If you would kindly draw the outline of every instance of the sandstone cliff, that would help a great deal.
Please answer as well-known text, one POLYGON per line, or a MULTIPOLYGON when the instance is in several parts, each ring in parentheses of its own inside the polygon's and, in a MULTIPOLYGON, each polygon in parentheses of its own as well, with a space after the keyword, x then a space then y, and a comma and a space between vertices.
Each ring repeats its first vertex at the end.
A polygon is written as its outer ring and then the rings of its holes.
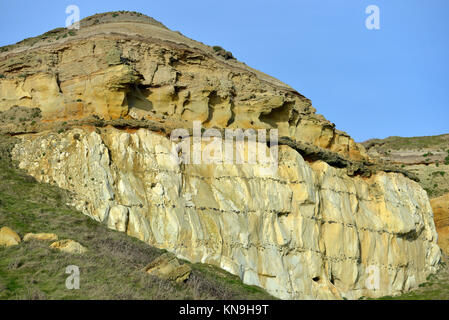
MULTIPOLYGON (((364 148, 315 112, 310 101, 288 86, 229 57, 218 54, 210 47, 187 38, 146 17, 131 12, 118 15, 100 15, 85 19, 79 31, 58 30, 7 48, 0 55, 0 117, 2 132, 16 135, 21 139, 11 154, 19 166, 41 181, 57 185, 73 193, 73 206, 110 227, 194 262, 210 263, 240 276, 245 283, 261 286, 275 296, 286 299, 341 298, 375 297, 403 292, 415 287, 437 269, 440 258, 432 212, 426 192, 401 169, 378 164, 367 156, 364 148), (232 128, 279 129, 279 169, 268 173, 264 165, 212 164, 179 164, 173 155, 174 143, 166 136, 173 128, 192 128, 192 120, 201 120, 203 127, 232 128), (377 269, 380 282, 374 288, 368 284, 373 268, 377 269), (27 111, 17 124, 7 121, 27 111)), ((258 147, 269 152, 269 146, 259 143, 258 147)))
POLYGON ((449 255, 449 193, 437 198, 431 199, 431 205, 433 210, 434 216, 435 225, 438 233, 438 243, 444 252, 449 255))
POLYGON ((402 137, 391 137, 384 139, 372 139, 362 143, 367 149, 370 156, 380 158, 385 161, 399 165, 408 171, 413 173, 419 180, 420 185, 425 189, 431 199, 431 204, 434 214, 434 220, 439 237, 438 242, 443 251, 449 255, 449 232, 448 234, 449 209, 449 134, 435 136, 415 137, 404 138, 402 137))
POLYGON ((354 298, 398 293, 416 286, 434 271, 440 255, 429 202, 425 191, 416 183, 399 174, 379 172, 370 178, 348 177, 344 170, 332 167, 322 161, 306 162, 296 151, 286 146, 280 146, 280 166, 276 175, 265 175, 262 167, 251 165, 178 165, 171 153, 173 142, 161 135, 145 129, 132 133, 110 128, 98 132, 86 129, 76 129, 61 133, 42 133, 36 136, 25 135, 13 151, 13 158, 20 162, 20 166, 41 181, 53 183, 76 194, 74 205, 85 213, 115 229, 129 234, 158 247, 165 248, 188 260, 213 264, 240 276, 245 283, 263 286, 273 295, 283 298, 354 298), (379 266, 381 279, 379 291, 366 289, 367 269, 370 265, 379 266))
POLYGON ((123 13, 116 17, 101 15, 83 20, 79 31, 60 30, 13 46, 0 54, 0 112, 15 106, 39 107, 45 120, 81 119, 94 114, 106 119, 128 118, 164 120, 177 126, 191 126, 191 120, 201 120, 205 127, 278 128, 281 135, 308 142, 358 160, 366 156, 363 148, 355 143, 346 133, 336 130, 334 125, 315 113, 310 101, 287 85, 240 62, 217 55, 212 48, 173 32, 145 17, 123 13))

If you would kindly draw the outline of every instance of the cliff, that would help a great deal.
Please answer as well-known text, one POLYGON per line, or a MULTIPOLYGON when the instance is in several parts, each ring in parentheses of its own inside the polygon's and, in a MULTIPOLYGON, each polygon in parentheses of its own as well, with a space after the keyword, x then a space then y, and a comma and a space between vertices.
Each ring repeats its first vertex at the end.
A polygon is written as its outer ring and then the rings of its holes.
MULTIPOLYGON (((213 264, 239 276, 245 283, 264 287, 270 294, 285 299, 323 299, 371 297, 400 293, 416 287, 437 269, 440 257, 432 211, 426 193, 407 171, 370 158, 362 145, 358 144, 315 111, 310 101, 287 85, 247 66, 219 51, 172 31, 150 18, 134 13, 97 15, 83 20, 79 31, 58 30, 4 49, 0 56, 0 117, 2 132, 20 138, 11 155, 19 166, 40 181, 56 185, 73 193, 72 205, 93 218, 154 246, 168 250, 189 261, 213 264), (276 171, 267 171, 265 164, 180 164, 174 155, 176 144, 168 136, 177 128, 191 129, 194 120, 199 120, 204 128, 217 128, 218 133, 227 128, 279 129, 279 164, 276 171), (379 284, 372 286, 373 269, 379 277, 379 284)), ((273 150, 268 143, 257 143, 258 150, 268 153, 273 150)), ((207 151, 208 143, 202 142, 201 152, 207 151)))
POLYGON ((428 194, 434 214, 434 219, 438 235, 438 243, 445 253, 449 255, 449 234, 448 229, 449 223, 449 133, 436 136, 412 137, 391 137, 384 139, 372 139, 363 143, 367 150, 369 155, 374 158, 379 158, 391 164, 399 165, 402 168, 414 174, 419 180, 420 184, 428 194))
POLYGON ((315 113, 310 101, 287 85, 233 59, 227 59, 216 53, 212 48, 152 22, 146 17, 124 13, 114 17, 108 14, 95 16, 82 21, 80 30, 60 30, 5 48, 0 55, 0 112, 15 106, 39 107, 45 120, 62 121, 69 119, 82 119, 94 114, 106 119, 130 118, 163 121, 176 127, 191 126, 191 120, 201 120, 204 127, 269 128, 278 128, 281 136, 308 142, 358 160, 364 159, 365 151, 345 133, 336 130, 334 125, 315 113))
POLYGON ((444 195, 436 198, 431 199, 431 206, 433 210, 434 216, 434 220, 438 235, 438 243, 441 248, 445 254, 449 254, 449 193, 444 195))

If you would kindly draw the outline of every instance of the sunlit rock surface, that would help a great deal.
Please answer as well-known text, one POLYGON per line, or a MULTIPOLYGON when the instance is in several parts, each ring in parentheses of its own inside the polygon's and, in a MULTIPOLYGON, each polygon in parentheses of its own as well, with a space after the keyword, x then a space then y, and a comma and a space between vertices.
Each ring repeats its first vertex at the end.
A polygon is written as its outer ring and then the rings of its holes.
POLYGON ((41 181, 57 185, 74 193, 74 205, 88 215, 114 229, 121 231, 157 247, 165 249, 193 262, 211 263, 240 276, 245 283, 261 286, 277 297, 285 299, 322 299, 372 297, 398 293, 415 287, 436 269, 440 256, 432 212, 426 192, 416 183, 397 173, 380 172, 368 178, 348 177, 345 170, 334 168, 321 161, 307 162, 295 151, 287 146, 279 146, 279 166, 276 172, 267 171, 265 165, 233 164, 207 165, 179 164, 173 153, 175 144, 163 135, 144 129, 131 132, 110 128, 99 130, 80 128, 61 133, 44 132, 37 135, 23 135, 13 151, 13 158, 19 162, 19 166, 41 181), (379 287, 367 286, 374 267, 380 276, 379 287))
POLYGON ((80 30, 58 30, 0 50, 0 111, 5 111, 16 105, 41 109, 44 121, 61 121, 85 118, 94 115, 107 119, 129 118, 176 122, 189 126, 193 120, 201 120, 204 127, 279 129, 279 134, 337 152, 352 159, 361 160, 367 156, 363 146, 356 144, 350 136, 343 132, 335 129, 335 125, 316 113, 311 101, 284 83, 233 59, 228 60, 215 53, 212 47, 190 39, 177 32, 171 31, 153 19, 128 13, 121 13, 114 17, 111 13, 83 19, 80 30))
MULTIPOLYGON (((97 15, 83 19, 80 30, 57 29, 10 46, 0 48, 0 133, 16 136, 20 140, 11 154, 20 167, 39 180, 72 191, 74 206, 84 213, 114 229, 171 252, 179 258, 213 264, 240 276, 245 283, 261 286, 274 296, 285 299, 332 299, 368 297, 396 294, 418 286, 431 273, 436 271, 440 257, 432 212, 426 192, 403 171, 379 166, 370 159, 363 147, 316 112, 311 101, 284 83, 250 67, 211 47, 170 30, 155 20, 138 13, 118 12, 97 15), (284 142, 280 144, 277 171, 264 164, 191 164, 179 163, 174 142, 167 137, 173 128, 190 129, 193 121, 199 121, 203 128, 277 129, 284 142)), ((258 147, 267 154, 267 143, 259 142, 258 147)), ((61 241, 55 247, 71 246, 69 241, 61 241)), ((200 149, 208 151, 208 143, 204 142, 200 149)))

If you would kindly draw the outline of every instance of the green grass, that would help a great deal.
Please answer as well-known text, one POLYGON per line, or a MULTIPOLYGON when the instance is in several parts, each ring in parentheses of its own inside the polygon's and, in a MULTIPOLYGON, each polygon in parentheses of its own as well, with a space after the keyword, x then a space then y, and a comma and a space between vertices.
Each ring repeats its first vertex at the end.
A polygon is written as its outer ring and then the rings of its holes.
MULTIPOLYGON (((395 136, 389 137, 385 139, 372 139, 365 142, 365 143, 372 142, 378 142, 383 144, 382 147, 386 149, 398 150, 403 149, 420 149, 431 148, 446 147, 449 142, 449 134, 442 135, 434 136, 410 137, 399 137, 395 136)), ((422 155, 425 157, 431 155, 430 152, 422 155)))
POLYGON ((60 239, 72 239, 79 242, 89 250, 85 255, 72 255, 49 249, 49 243, 34 241, 7 248, 0 247, 0 299, 273 299, 263 289, 243 284, 239 278, 211 265, 199 264, 192 264, 192 273, 188 281, 180 284, 168 281, 146 274, 142 270, 149 262, 165 252, 148 245, 123 233, 116 232, 78 212, 65 204, 70 196, 67 192, 50 185, 38 183, 34 179, 12 166, 7 152, 13 144, 11 138, 0 137, 0 227, 8 226, 17 232, 22 237, 29 232, 46 232, 58 234, 60 239), (68 290, 65 286, 67 275, 65 271, 68 265, 77 265, 80 269, 80 290, 68 290))
POLYGON ((379 298, 379 300, 449 300, 449 284, 446 282, 442 282, 438 283, 434 282, 428 282, 423 284, 417 289, 407 293, 401 295, 395 296, 387 296, 379 298))

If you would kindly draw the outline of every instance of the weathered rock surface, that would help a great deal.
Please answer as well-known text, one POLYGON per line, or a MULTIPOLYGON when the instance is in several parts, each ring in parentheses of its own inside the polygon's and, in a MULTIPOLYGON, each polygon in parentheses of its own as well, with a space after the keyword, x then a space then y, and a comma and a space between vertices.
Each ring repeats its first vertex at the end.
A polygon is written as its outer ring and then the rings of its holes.
POLYGON ((75 241, 68 239, 67 240, 63 240, 54 242, 50 245, 50 248, 62 251, 67 253, 74 254, 83 254, 88 251, 87 250, 86 248, 79 243, 75 241))
POLYGON ((399 165, 404 169, 414 174, 419 180, 420 184, 428 194, 434 215, 434 220, 438 236, 438 244, 446 254, 449 254, 449 146, 449 133, 436 136, 412 137, 391 137, 384 139, 372 139, 363 143, 371 157, 378 157, 387 162, 399 165))
POLYGON ((442 250, 449 256, 449 193, 437 198, 435 198, 430 200, 431 205, 433 210, 436 229, 438 233, 438 243, 442 250))
POLYGON ((261 128, 278 128, 280 135, 307 142, 357 160, 367 158, 363 146, 355 143, 349 135, 335 129, 335 125, 316 113, 309 100, 284 83, 232 59, 227 59, 216 54, 213 48, 192 40, 144 17, 121 14, 114 19, 111 14, 99 18, 99 23, 95 24, 86 19, 75 35, 57 38, 50 35, 39 37, 35 41, 18 44, 0 55, 0 111, 5 111, 16 105, 40 109, 44 120, 63 121, 70 119, 82 119, 94 114, 106 119, 129 118, 139 119, 143 118, 176 123, 180 126, 191 126, 191 120, 201 120, 204 127, 261 128))
POLYGON ((152 275, 160 277, 164 279, 178 282, 182 282, 186 281, 189 277, 191 272, 191 267, 185 263, 181 265, 178 259, 174 255, 169 253, 165 253, 155 259, 145 267, 144 271, 152 275))
POLYGON ((0 230, 0 246, 7 246, 5 247, 14 246, 20 244, 21 240, 20 236, 13 230, 8 227, 2 227, 0 230))
POLYGON ((164 248, 187 260, 213 264, 240 276, 245 283, 261 286, 276 297, 300 299, 376 296, 398 293, 415 287, 436 270, 440 255, 431 207, 426 193, 417 183, 400 174, 379 172, 368 178, 360 176, 349 177, 346 170, 332 167, 321 160, 306 162, 298 152, 288 146, 279 146, 279 167, 275 175, 261 165, 186 165, 178 163, 172 152, 175 144, 163 135, 142 128, 133 133, 111 128, 93 130, 80 128, 61 133, 42 133, 38 135, 23 135, 11 154, 21 167, 41 181, 55 184, 76 194, 74 205, 88 215, 157 247, 164 248), (371 290, 366 286, 371 266, 379 268, 380 286, 377 290, 371 290))
POLYGON ((36 234, 32 233, 28 233, 24 236, 23 241, 27 242, 28 241, 54 241, 58 240, 58 236, 56 234, 52 233, 40 233, 36 234))

